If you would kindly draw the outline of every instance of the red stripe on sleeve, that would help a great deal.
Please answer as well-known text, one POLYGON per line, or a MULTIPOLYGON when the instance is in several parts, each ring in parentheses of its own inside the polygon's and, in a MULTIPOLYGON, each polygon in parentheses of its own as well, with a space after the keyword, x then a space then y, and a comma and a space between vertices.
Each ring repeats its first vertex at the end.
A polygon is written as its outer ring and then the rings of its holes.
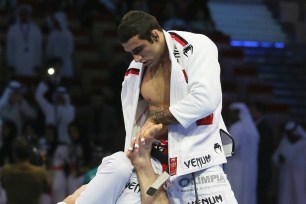
POLYGON ((209 125, 213 123, 213 115, 214 117, 213 113, 203 118, 196 121, 197 126, 204 125, 209 125))
POLYGON ((125 74, 125 76, 128 76, 130 74, 139 75, 139 71, 138 71, 132 69, 128 70, 125 74))

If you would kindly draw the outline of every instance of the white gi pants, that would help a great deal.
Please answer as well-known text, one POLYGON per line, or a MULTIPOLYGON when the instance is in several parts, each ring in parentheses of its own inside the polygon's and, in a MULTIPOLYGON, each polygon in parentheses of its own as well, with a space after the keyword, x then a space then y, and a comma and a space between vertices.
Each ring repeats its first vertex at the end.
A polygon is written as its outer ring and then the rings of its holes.
MULTIPOLYGON (((99 168, 96 175, 81 194, 76 203, 77 204, 100 204, 104 203, 111 204, 141 204, 140 189, 137 179, 136 173, 133 171, 133 167, 130 161, 123 152, 119 152, 104 158, 99 168)), ((198 204, 210 204, 214 203, 227 204, 238 204, 235 198, 225 174, 220 166, 216 166, 205 170, 194 173, 198 196, 198 204)), ((166 192, 171 204, 195 204, 196 199, 192 174, 177 177, 173 182, 167 182, 167 187, 166 192)), ((162 169, 160 163, 157 161, 152 159, 153 167, 156 173, 160 174, 162 169)))

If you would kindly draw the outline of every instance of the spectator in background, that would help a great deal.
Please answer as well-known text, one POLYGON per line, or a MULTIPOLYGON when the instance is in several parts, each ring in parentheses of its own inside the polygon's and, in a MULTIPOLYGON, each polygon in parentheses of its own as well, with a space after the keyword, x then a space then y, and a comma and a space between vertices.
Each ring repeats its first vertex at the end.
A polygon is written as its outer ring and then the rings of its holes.
POLYGON ((30 158, 30 162, 33 164, 38 165, 43 165, 42 156, 39 151, 39 137, 36 124, 37 124, 37 121, 27 121, 24 123, 22 135, 28 142, 29 143, 32 150, 32 153, 30 158))
POLYGON ((47 42, 46 53, 47 59, 52 59, 57 58, 61 60, 62 62, 62 67, 59 71, 59 76, 73 77, 74 74, 72 56, 73 58, 74 46, 74 39, 72 34, 69 30, 66 18, 66 14, 63 12, 55 12, 51 17, 51 30, 47 38, 47 42))
POLYGON ((19 75, 23 75, 32 76, 36 75, 39 68, 41 64, 41 52, 42 40, 40 28, 31 20, 31 16, 32 8, 28 5, 20 5, 17 10, 17 18, 15 23, 10 26, 7 35, 7 65, 9 70, 14 74, 19 75))
POLYGON ((85 172, 89 170, 89 167, 91 159, 91 150, 90 143, 86 134, 84 130, 80 124, 76 122, 74 122, 69 125, 69 135, 71 140, 71 144, 69 146, 69 165, 68 190, 68 194, 71 194, 83 184, 84 177, 83 177, 85 172))
POLYGON ((68 132, 68 125, 74 120, 75 116, 75 108, 73 104, 71 104, 70 99, 68 92, 66 88, 62 86, 57 86, 57 82, 52 81, 53 78, 48 78, 45 80, 40 82, 36 90, 35 94, 35 98, 43 113, 45 118, 45 124, 51 124, 56 126, 58 131, 59 137, 59 141, 68 144, 70 143, 70 140, 68 132), (45 94, 50 90, 51 99, 46 97, 45 94))
POLYGON ((302 126, 296 122, 288 121, 284 128, 284 135, 278 147, 273 155, 273 161, 278 169, 278 181, 277 185, 278 189, 278 200, 277 204, 304 204, 306 199, 306 137, 306 133, 302 126))
POLYGON ((86 173, 85 171, 84 177, 83 184, 88 184, 95 176, 98 169, 98 167, 101 163, 102 159, 107 156, 111 155, 111 152, 104 152, 102 148, 100 147, 95 147, 92 153, 91 160, 90 168, 86 173))
POLYGON ((3 129, 2 131, 3 124, 3 120, 0 116, 0 149, 2 147, 3 143, 2 139, 3 141, 3 129))
POLYGON ((117 125, 117 121, 116 112, 113 106, 106 103, 106 98, 102 90, 98 89, 92 92, 91 99, 91 103, 87 111, 87 116, 89 123, 89 129, 91 137, 91 141, 93 141, 94 145, 101 146, 105 149, 111 151, 114 146, 114 139, 116 136, 117 125))
POLYGON ((17 81, 10 81, 3 94, 0 99, 0 116, 5 119, 8 119, 14 122, 17 128, 17 134, 19 137, 22 133, 23 124, 28 120, 31 119, 36 119, 37 115, 37 111, 30 105, 24 96, 24 87, 17 81))
POLYGON ((229 126, 229 132, 234 139, 235 143, 235 156, 228 158, 228 162, 224 166, 224 170, 227 175, 229 182, 230 182, 238 203, 245 204, 256 204, 256 191, 257 169, 257 158, 258 146, 259 134, 256 127, 255 123, 252 118, 248 108, 244 103, 239 102, 230 104, 229 109, 232 113, 233 121, 229 126))
POLYGON ((17 137, 17 129, 15 123, 9 120, 7 120, 1 119, 2 123, 1 136, 1 142, 2 146, 0 148, 0 167, 1 167, 5 164, 14 162, 14 159, 12 153, 12 148, 14 139, 17 137))
POLYGON ((205 9, 201 7, 196 7, 195 13, 194 14, 194 18, 190 19, 189 24, 190 22, 191 29, 195 32, 200 33, 205 35, 209 35, 215 31, 215 27, 214 22, 210 19, 206 17, 208 15, 206 14, 205 13, 205 9))
POLYGON ((40 144, 39 150, 46 153, 44 161, 50 176, 51 174, 52 188, 52 192, 50 196, 44 198, 43 204, 53 204, 58 202, 64 199, 67 195, 67 177, 66 173, 67 165, 69 160, 68 155, 68 146, 65 144, 59 141, 57 129, 54 125, 46 125, 44 131, 43 135, 39 142, 40 144))
POLYGON ((14 140, 13 147, 13 154, 15 158, 16 162, 15 164, 4 166, 1 173, 1 182, 6 192, 7 196, 7 203, 14 204, 24 203, 29 204, 39 204, 40 198, 43 192, 49 192, 49 188, 50 186, 48 180, 47 171, 43 167, 39 167, 31 164, 29 160, 31 153, 31 149, 27 141, 23 137, 19 137, 14 140))
POLYGON ((257 203, 262 204, 271 203, 269 195, 269 191, 271 187, 272 169, 272 157, 274 145, 273 144, 273 133, 272 129, 269 124, 266 117, 266 107, 261 103, 257 102, 257 103, 250 104, 250 110, 254 121, 255 121, 257 129, 259 133, 258 159, 257 194, 257 203))
POLYGON ((162 25, 163 29, 167 31, 170 30, 181 30, 185 31, 189 30, 189 26, 186 21, 182 18, 180 11, 173 2, 169 1, 165 6, 164 15, 166 16, 165 20, 162 25))
POLYGON ((14 10, 17 4, 17 0, 0 0, 0 9, 3 9, 14 10))

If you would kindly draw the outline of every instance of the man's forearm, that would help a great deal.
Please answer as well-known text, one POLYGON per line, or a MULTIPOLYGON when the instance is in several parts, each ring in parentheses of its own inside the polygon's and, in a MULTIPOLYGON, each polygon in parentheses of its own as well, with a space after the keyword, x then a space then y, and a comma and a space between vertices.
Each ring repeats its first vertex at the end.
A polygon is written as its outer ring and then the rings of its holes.
POLYGON ((154 123, 159 124, 167 125, 178 124, 178 122, 174 116, 171 113, 168 107, 167 109, 166 109, 159 111, 153 112, 150 114, 150 118, 154 123))

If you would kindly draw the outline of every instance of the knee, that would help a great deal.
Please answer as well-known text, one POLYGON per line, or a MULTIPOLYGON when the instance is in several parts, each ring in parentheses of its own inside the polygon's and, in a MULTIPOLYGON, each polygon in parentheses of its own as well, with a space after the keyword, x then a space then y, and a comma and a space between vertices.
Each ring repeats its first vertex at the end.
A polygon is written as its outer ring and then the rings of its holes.
POLYGON ((121 177, 125 177, 129 178, 132 172, 133 166, 131 162, 124 152, 117 152, 113 154, 104 158, 103 159, 101 164, 98 169, 98 172, 96 173, 112 173, 113 175, 117 175, 121 177))

